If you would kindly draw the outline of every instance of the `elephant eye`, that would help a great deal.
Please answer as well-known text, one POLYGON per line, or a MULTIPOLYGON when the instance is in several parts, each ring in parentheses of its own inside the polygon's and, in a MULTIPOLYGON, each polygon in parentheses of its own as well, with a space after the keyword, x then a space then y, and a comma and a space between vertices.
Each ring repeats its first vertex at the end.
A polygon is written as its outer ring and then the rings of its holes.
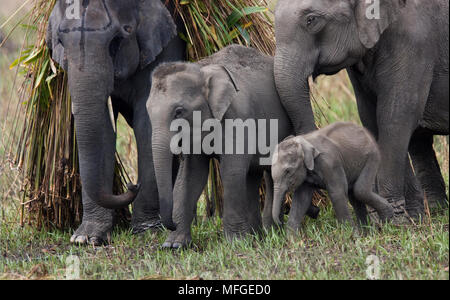
POLYGON ((305 26, 308 31, 313 34, 315 34, 321 31, 326 23, 325 20, 324 16, 320 14, 315 13, 313 14, 309 14, 306 18, 305 22, 306 22, 305 26))
POLYGON ((313 25, 314 21, 315 22, 317 18, 316 16, 308 16, 307 19, 307 26, 309 26, 313 25))
POLYGON ((174 112, 174 117, 175 119, 179 119, 183 116, 184 110, 184 108, 182 107, 177 107, 174 112))
POLYGON ((123 29, 126 33, 131 34, 133 31, 133 27, 129 25, 125 25, 123 28, 123 29))
POLYGON ((319 20, 319 16, 315 14, 314 15, 310 14, 312 15, 308 15, 306 19, 306 23, 307 27, 311 27, 317 24, 318 20, 319 20))

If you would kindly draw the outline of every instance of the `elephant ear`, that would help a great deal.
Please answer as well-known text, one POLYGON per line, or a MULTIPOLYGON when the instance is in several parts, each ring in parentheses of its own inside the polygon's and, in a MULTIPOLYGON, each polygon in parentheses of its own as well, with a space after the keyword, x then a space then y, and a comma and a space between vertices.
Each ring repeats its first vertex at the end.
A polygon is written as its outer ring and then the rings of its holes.
POLYGON ((59 32, 58 34, 60 23, 62 22, 64 15, 64 7, 61 1, 58 1, 55 6, 50 16, 47 31, 46 39, 46 43, 51 53, 52 59, 58 63, 61 67, 67 71, 67 59, 66 59, 64 46, 61 43, 59 37, 59 32))
POLYGON ((202 68, 202 73, 204 74, 205 82, 205 88, 204 86, 205 95, 212 113, 214 117, 220 121, 222 121, 225 114, 239 91, 239 89, 232 73, 226 67, 219 65, 210 65, 202 68))
POLYGON ((299 143, 304 154, 304 162, 306 167, 309 171, 313 171, 315 167, 315 159, 322 153, 316 148, 312 145, 312 144, 302 137, 298 137, 298 143, 299 143))
POLYGON ((137 30, 137 37, 140 49, 140 62, 141 68, 145 68, 156 59, 156 58, 168 44, 177 34, 177 29, 173 19, 170 13, 161 1, 162 0, 138 0, 139 24, 137 30))
POLYGON ((406 6, 407 0, 383 0, 377 1, 353 0, 355 8, 355 13, 360 42, 368 49, 373 48, 378 42, 381 36, 389 27, 393 23, 397 20, 398 16, 401 12, 402 8, 406 6))

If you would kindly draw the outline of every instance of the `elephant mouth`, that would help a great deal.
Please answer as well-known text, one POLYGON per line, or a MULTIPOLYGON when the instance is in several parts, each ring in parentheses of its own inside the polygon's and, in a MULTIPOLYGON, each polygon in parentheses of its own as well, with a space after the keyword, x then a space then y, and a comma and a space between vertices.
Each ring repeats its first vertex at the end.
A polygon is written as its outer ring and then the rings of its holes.
POLYGON ((327 66, 316 69, 312 75, 314 80, 321 75, 325 75, 330 76, 336 75, 338 73, 343 69, 347 67, 343 64, 338 64, 340 65, 327 66))
POLYGON ((342 70, 352 66, 358 63, 359 59, 356 57, 350 57, 343 62, 336 64, 317 67, 313 73, 313 77, 315 78, 321 75, 325 75, 330 76, 334 75, 338 73, 342 70))

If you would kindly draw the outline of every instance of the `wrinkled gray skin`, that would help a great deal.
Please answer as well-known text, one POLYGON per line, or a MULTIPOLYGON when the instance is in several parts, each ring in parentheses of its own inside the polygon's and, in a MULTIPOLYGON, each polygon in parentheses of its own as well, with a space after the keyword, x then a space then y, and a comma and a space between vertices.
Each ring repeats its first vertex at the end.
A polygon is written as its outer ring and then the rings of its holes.
POLYGON ((352 0, 279 0, 275 12, 277 47, 275 61, 275 80, 282 102, 292 121, 297 134, 307 133, 316 129, 311 112, 308 77, 316 77, 322 74, 330 75, 346 68, 349 74, 355 90, 360 116, 363 123, 378 140, 382 158, 378 181, 379 193, 393 205, 397 217, 403 218, 405 202, 408 213, 415 218, 423 212, 423 187, 431 204, 449 205, 444 183, 433 147, 433 135, 448 135, 449 131, 449 33, 448 0, 380 0, 381 18, 371 20, 366 17, 367 6, 374 1, 352 0), (419 182, 414 174, 408 159, 408 149, 411 156, 419 182))
MULTIPOLYGON (((153 128, 153 149, 157 181, 161 204, 161 213, 163 224, 172 229, 176 229, 168 237, 163 246, 167 248, 178 248, 188 246, 191 242, 191 227, 197 202, 207 181, 210 158, 215 157, 220 160, 220 169, 224 192, 223 220, 225 235, 229 240, 259 231, 263 222, 268 228, 272 223, 271 209, 272 197, 267 198, 262 221, 259 203, 259 195, 258 191, 265 169, 270 171, 270 167, 260 165, 260 153, 252 155, 220 155, 216 153, 204 153, 197 155, 183 155, 174 188, 172 184, 172 153, 170 149, 170 143, 176 133, 170 131, 171 122, 176 119, 186 119, 192 126, 193 112, 198 110, 202 115, 202 120, 214 119, 221 120, 223 132, 225 119, 265 119, 269 125, 270 119, 279 119, 278 135, 281 140, 294 131, 279 100, 273 78, 273 58, 263 55, 254 49, 234 45, 226 48, 212 56, 195 64, 183 63, 163 64, 153 74, 154 85, 147 105, 153 128)), ((267 185, 270 191, 272 187, 271 176, 265 176, 270 181, 267 185)), ((310 212, 313 217, 318 210, 310 212)), ((249 153, 247 147, 243 153, 249 153)), ((192 135, 190 143, 194 143, 192 135)), ((221 147, 225 147, 224 139, 221 147)), ((226 135, 222 133, 223 140, 226 135)))
POLYGON ((176 26, 169 12, 160 0, 82 0, 80 10, 80 19, 68 19, 66 12, 66 1, 58 1, 51 15, 48 30, 47 43, 52 52, 52 56, 67 72, 78 145, 82 188, 83 218, 82 223, 71 238, 71 242, 84 244, 88 243, 97 245, 106 242, 113 225, 114 209, 126 206, 134 200, 132 223, 134 232, 140 232, 157 226, 159 222, 159 202, 153 164, 151 141, 151 126, 145 106, 151 87, 151 72, 160 62, 179 60, 183 59, 185 46, 176 36, 176 26), (111 97, 115 121, 119 112, 124 116, 128 123, 134 130, 138 148, 139 178, 140 186, 129 185, 129 192, 117 196, 112 194, 116 135, 113 128, 107 105, 108 97, 111 97))
POLYGON ((394 211, 388 201, 373 192, 373 188, 381 159, 379 150, 375 140, 367 130, 352 123, 343 123, 339 122, 305 135, 288 138, 278 145, 273 158, 272 175, 274 186, 273 217, 276 224, 281 224, 279 217, 282 202, 287 192, 294 191, 297 196, 293 201, 288 223, 288 228, 298 231, 306 211, 311 203, 310 188, 304 189, 310 186, 327 190, 339 222, 351 222, 352 219, 348 207, 349 199, 356 212, 359 224, 367 225, 367 213, 366 204, 376 210, 381 220, 385 221, 393 217, 394 211))

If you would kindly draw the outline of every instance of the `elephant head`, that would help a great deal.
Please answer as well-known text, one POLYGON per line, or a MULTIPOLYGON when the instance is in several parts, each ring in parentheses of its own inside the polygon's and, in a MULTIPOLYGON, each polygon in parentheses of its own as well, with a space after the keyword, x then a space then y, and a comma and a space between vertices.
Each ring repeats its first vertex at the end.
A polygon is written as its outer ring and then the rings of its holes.
POLYGON ((48 23, 47 44, 55 61, 59 63, 68 75, 69 90, 72 98, 72 112, 74 116, 80 163, 80 171, 83 190, 83 197, 87 196, 101 206, 110 209, 126 206, 133 201, 138 191, 138 186, 129 186, 129 192, 119 196, 112 195, 112 177, 114 166, 115 135, 109 116, 107 101, 114 89, 116 83, 127 79, 136 72, 148 66, 176 34, 176 27, 170 14, 160 0, 82 0, 70 1, 58 0, 52 12, 48 23))
POLYGON ((361 60, 368 49, 373 48, 379 41, 382 35, 395 21, 408 0, 384 0, 376 1, 354 0, 278 0, 275 15, 275 24, 277 45, 274 69, 276 84, 283 104, 294 125, 297 134, 303 134, 315 129, 314 121, 310 101, 310 91, 308 81, 310 76, 316 77, 322 74, 330 75, 355 64, 361 60))
POLYGON ((297 190, 306 180, 308 171, 313 171, 315 166, 315 160, 321 153, 310 143, 305 138, 298 136, 300 137, 292 137, 288 138, 279 144, 276 149, 273 157, 272 172, 272 176, 274 184, 274 199, 273 203, 272 216, 275 222, 279 225, 281 225, 280 216, 281 207, 286 195, 288 192, 297 190))
POLYGON ((217 65, 200 66, 196 64, 182 63, 172 63, 162 65, 156 69, 152 77, 153 85, 147 106, 153 129, 152 140, 154 162, 159 194, 162 223, 168 228, 173 230, 177 226, 173 223, 172 216, 173 208, 172 163, 174 155, 173 148, 179 146, 180 140, 176 138, 177 132, 171 130, 179 128, 173 128, 174 121, 183 121, 190 126, 189 144, 184 139, 183 148, 188 145, 188 150, 182 150, 195 154, 195 147, 201 146, 204 136, 197 136, 193 134, 203 124, 204 120, 213 119, 221 121, 233 100, 236 94, 236 85, 230 72, 224 67, 217 65), (201 120, 194 120, 193 114, 201 112, 201 120))

